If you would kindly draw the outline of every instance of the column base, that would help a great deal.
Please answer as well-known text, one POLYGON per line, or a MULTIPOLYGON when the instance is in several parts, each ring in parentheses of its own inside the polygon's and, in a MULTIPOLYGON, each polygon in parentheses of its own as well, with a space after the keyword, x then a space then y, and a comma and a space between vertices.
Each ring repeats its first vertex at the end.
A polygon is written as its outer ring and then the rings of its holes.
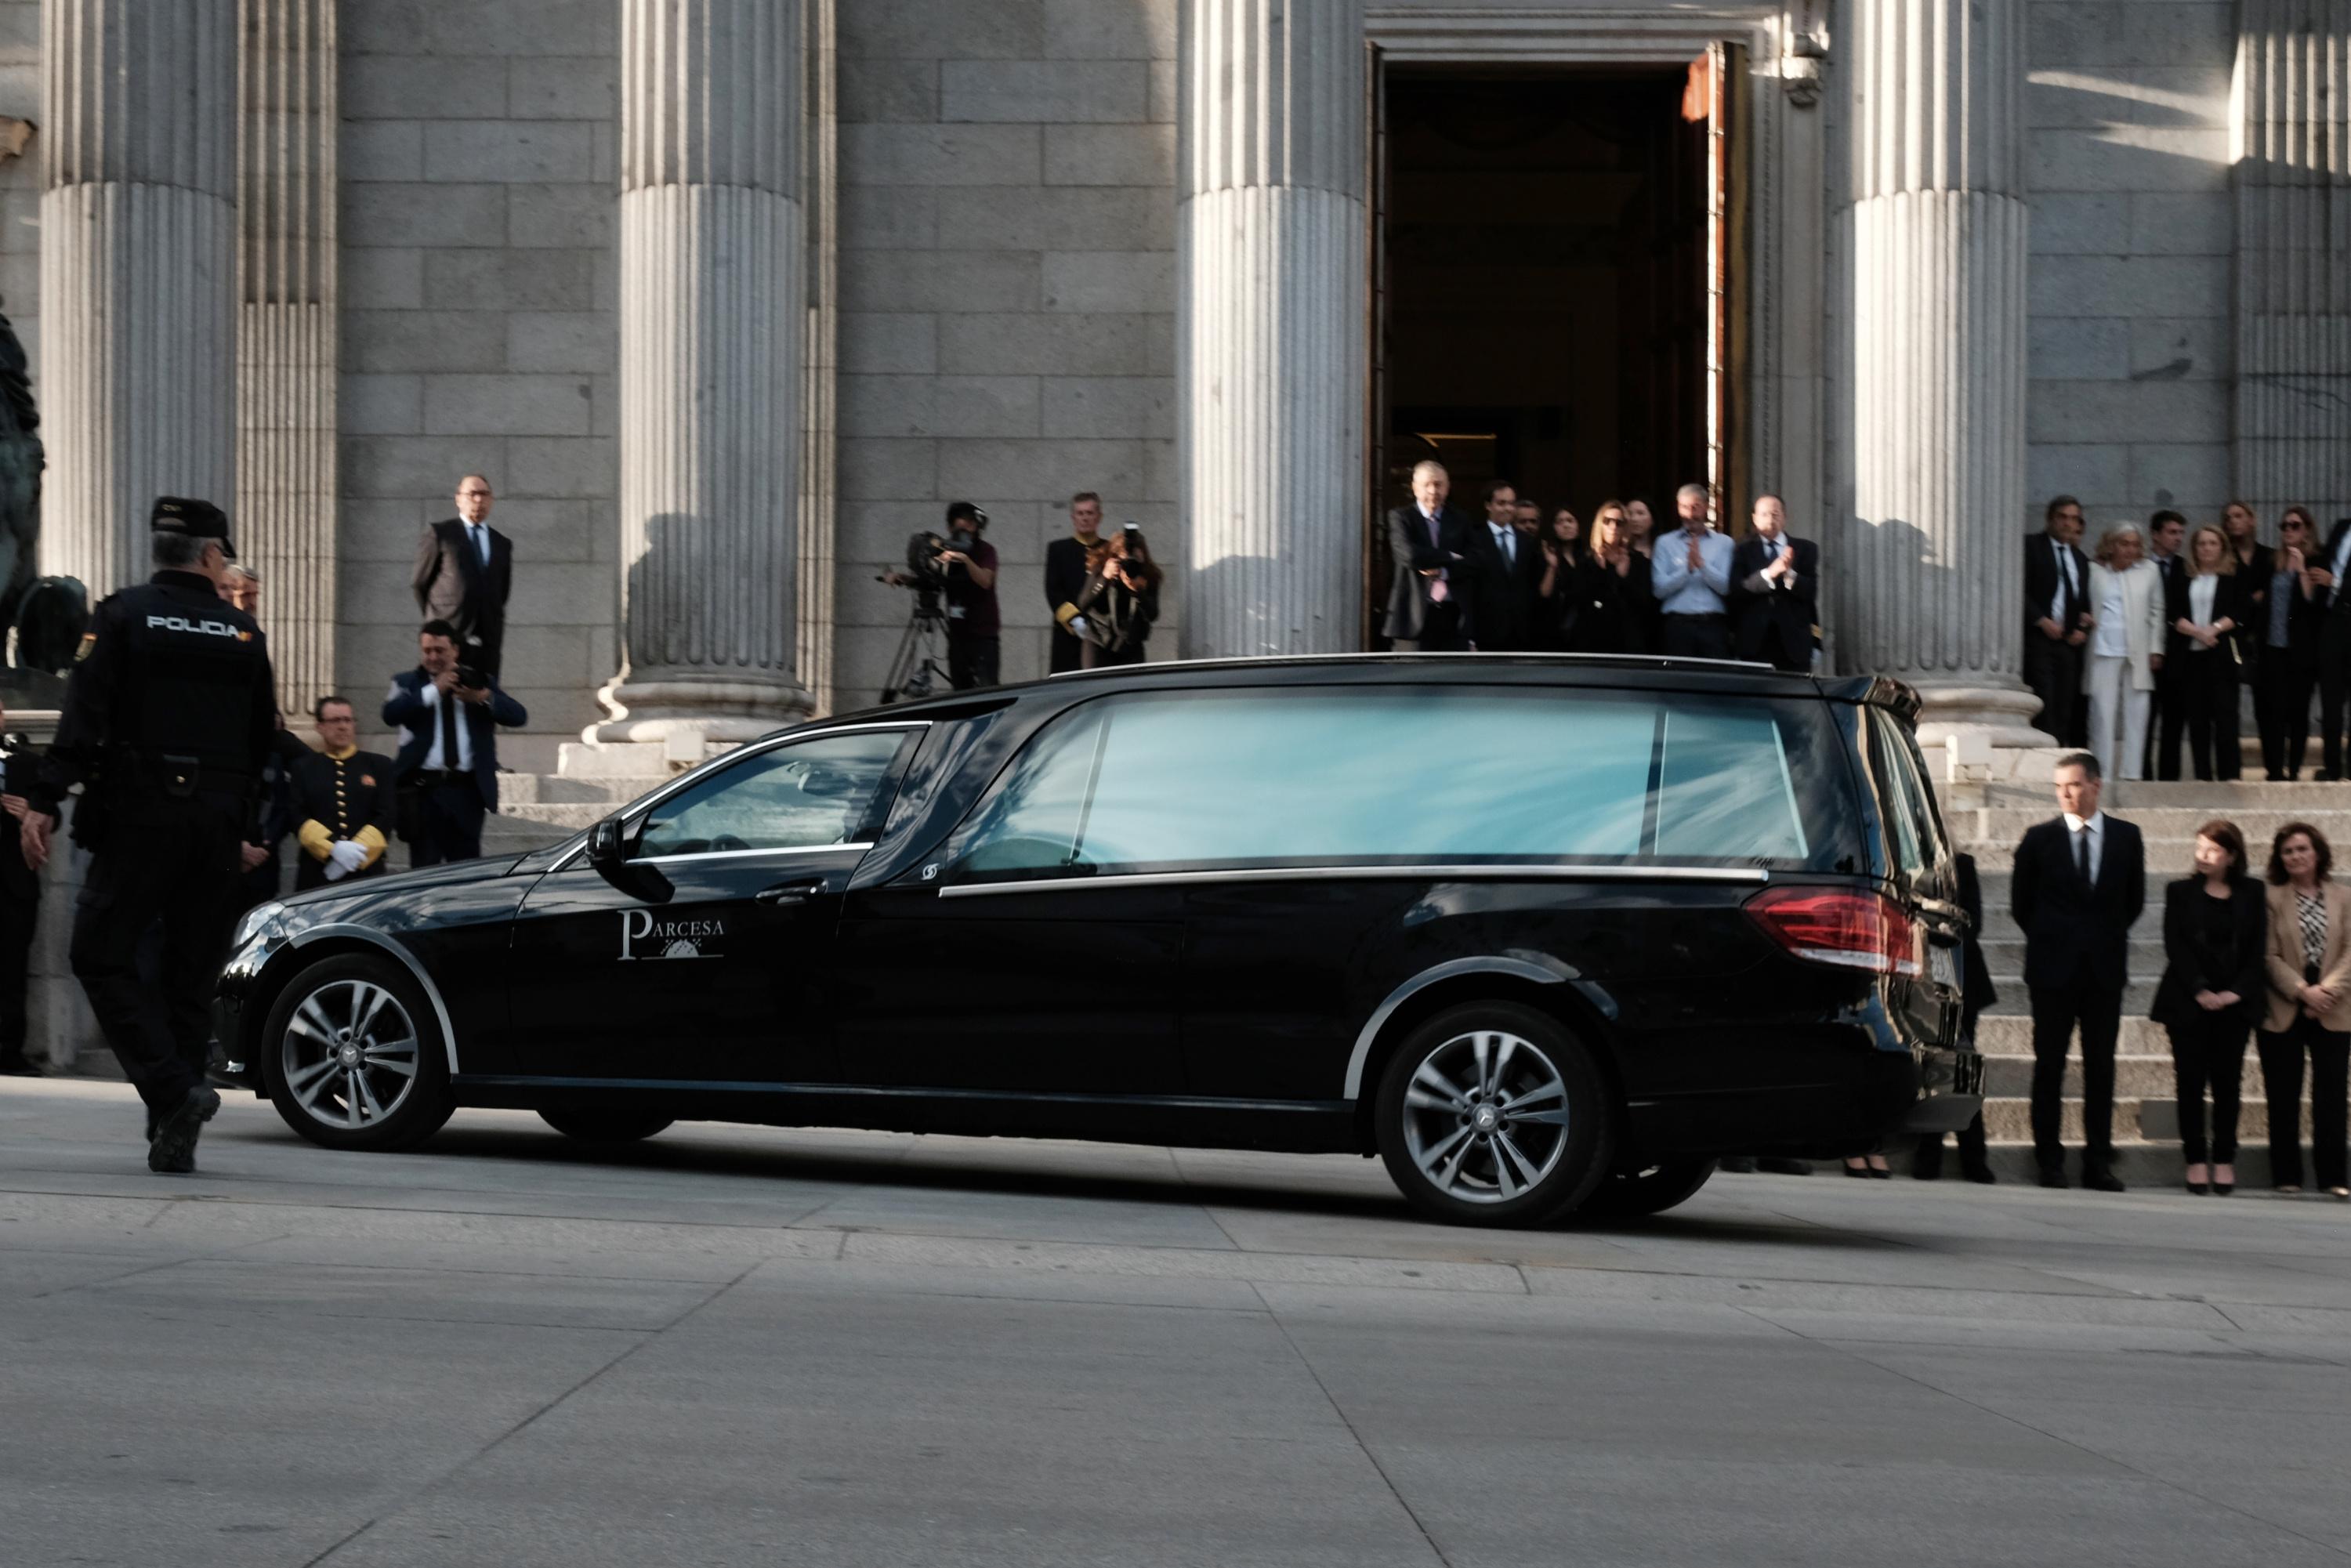
POLYGON ((1921 748, 1944 745, 1956 734, 1981 738, 1989 747, 2037 748, 2055 746, 2054 740, 2029 722, 2040 711, 2040 698, 2022 686, 1975 685, 1939 685, 1913 681, 1924 702, 1916 731, 1921 748))
POLYGON ((598 697, 612 716, 582 731, 582 739, 591 744, 650 743, 665 745, 674 752, 693 744, 727 746, 753 740, 808 716, 814 706, 810 694, 789 680, 741 675, 711 676, 648 672, 645 676, 621 676, 600 690, 598 697))

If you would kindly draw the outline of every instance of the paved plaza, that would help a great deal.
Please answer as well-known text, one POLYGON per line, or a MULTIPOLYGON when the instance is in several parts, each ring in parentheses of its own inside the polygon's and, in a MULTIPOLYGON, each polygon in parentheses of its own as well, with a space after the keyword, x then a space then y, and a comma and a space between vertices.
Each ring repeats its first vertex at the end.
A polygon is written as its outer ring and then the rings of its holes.
POLYGON ((189 1179, 145 1173, 135 1103, 120 1084, 49 1081, 0 1089, 0 1553, 9 1564, 769 1563, 2342 1563, 2351 1539, 2351 1207, 2246 1193, 2227 1198, 1726 1176, 1678 1212, 1637 1225, 1525 1234, 1442 1229, 1410 1218, 1374 1161, 692 1125, 620 1155, 587 1154, 522 1113, 467 1113, 412 1156, 336 1155, 297 1141, 264 1104, 232 1095, 189 1179))

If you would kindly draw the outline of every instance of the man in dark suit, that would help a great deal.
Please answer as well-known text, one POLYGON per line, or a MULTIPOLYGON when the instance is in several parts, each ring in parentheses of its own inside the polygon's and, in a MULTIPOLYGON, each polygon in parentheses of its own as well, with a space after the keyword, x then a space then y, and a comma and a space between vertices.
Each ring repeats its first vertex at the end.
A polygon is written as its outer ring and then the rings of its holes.
POLYGON ((343 880, 381 874, 386 868, 384 856, 394 824, 396 769, 392 759, 357 749, 354 706, 340 695, 321 697, 313 708, 319 749, 304 748, 289 771, 290 812, 301 852, 294 881, 298 892, 343 880))
POLYGON ((454 628, 467 663, 495 678, 499 673, 506 611, 512 582, 512 546, 510 538, 486 523, 494 499, 486 478, 469 474, 460 480, 455 498, 459 516, 429 525, 420 538, 412 582, 418 611, 426 619, 445 622, 454 628))
POLYGON ((1467 630, 1469 644, 1482 652, 1526 652, 1537 647, 1537 604, 1543 568, 1539 543, 1517 530, 1517 496, 1511 482, 1499 479, 1489 484, 1484 491, 1485 523, 1470 530, 1467 567, 1467 630))
MULTIPOLYGON (((39 874, 24 859, 17 831, 0 833, 0 1076, 40 1076, 40 1069, 26 1057, 28 953, 37 926, 40 889, 39 874)), ((25 781, 15 775, 22 768, 28 779, 39 755, 21 735, 0 736, 0 806, 7 813, 0 827, 19 828, 26 813, 25 781)), ((5 728, 5 712, 0 709, 0 728, 5 728)))
POLYGON ((1734 652, 1740 659, 1767 662, 1782 671, 1808 672, 1818 640, 1817 581, 1818 549, 1812 541, 1796 538, 1786 532, 1784 504, 1779 497, 1768 493, 1756 498, 1751 514, 1753 531, 1734 547, 1730 603, 1734 652))
POLYGON ((1390 510, 1386 522, 1394 574, 1382 632, 1397 651, 1456 651, 1464 646, 1463 608, 1467 591, 1470 523, 1447 505, 1450 479, 1441 464, 1425 460, 1415 466, 1412 476, 1413 504, 1390 510))
POLYGON ((528 721, 525 707, 497 687, 493 677, 461 663, 454 627, 434 620, 420 629, 420 667, 394 676, 381 713, 384 724, 406 732, 392 770, 398 788, 410 792, 413 810, 402 831, 411 847, 411 863, 418 867, 479 857, 483 817, 497 807, 496 727, 518 727, 528 721))
POLYGON ((2322 551, 2312 564, 2316 570, 2312 579, 2317 592, 2326 596, 2325 615, 2319 634, 2317 680, 2319 691, 2322 767, 2318 779, 2333 780, 2345 779, 2344 733, 2346 704, 2351 704, 2351 517, 2335 520, 2322 551))
POLYGON ((2035 724, 2063 745, 2070 742, 2080 704, 2085 647, 2093 621, 2087 603, 2088 561, 2076 545, 2084 526, 2082 507, 2075 497, 2060 495, 2048 504, 2043 532, 2026 540, 2023 674, 2028 685, 2043 703, 2035 724))
POLYGON ((1049 674, 1073 671, 1081 667, 1083 640, 1066 628, 1078 612, 1078 602, 1091 577, 1090 559, 1100 541, 1102 505, 1097 493, 1087 491, 1072 496, 1069 508, 1071 536, 1052 541, 1047 548, 1044 565, 1045 598, 1054 621, 1050 651, 1049 674))
MULTIPOLYGON (((2147 751, 2141 771, 2146 779, 2178 780, 2185 727, 2184 699, 2179 688, 2180 673, 2168 661, 2154 672, 2155 684, 2147 730, 2147 751)), ((2152 514, 2148 524, 2149 559, 2157 568, 2167 605, 2173 581, 2185 574, 2186 566, 2180 554, 2186 536, 2186 518, 2175 509, 2159 509, 2152 514)))
POLYGON ((2016 852, 2011 888, 2012 912, 2026 943, 2024 978, 2031 998, 2034 1061, 2031 1108, 2035 1155, 2043 1186, 2065 1186, 2061 1131, 2063 1083, 2070 1037, 2080 1029, 2084 1087, 2083 1186, 2104 1192, 2123 1190, 2110 1166, 2115 1059, 2127 967, 2128 935, 2145 903, 2144 844, 2137 828, 2100 811, 2101 771, 2095 755, 2078 751, 2059 758, 2053 779, 2062 816, 2030 828, 2016 852))

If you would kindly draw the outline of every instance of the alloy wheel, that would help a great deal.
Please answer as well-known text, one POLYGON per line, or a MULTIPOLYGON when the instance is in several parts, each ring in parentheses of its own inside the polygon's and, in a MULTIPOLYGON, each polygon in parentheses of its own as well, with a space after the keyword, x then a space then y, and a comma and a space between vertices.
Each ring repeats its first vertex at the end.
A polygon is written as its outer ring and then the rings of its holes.
POLYGON ((281 1050, 279 1082, 308 1115, 327 1127, 353 1131, 374 1126, 394 1114, 413 1092, 419 1067, 419 1042, 415 1025, 402 1003, 390 989, 362 978, 334 978, 303 998, 287 1022, 281 1050))
POLYGON ((1542 1183, 1556 1168, 1568 1144, 1570 1112, 1567 1086, 1558 1067, 1542 1049, 1520 1035, 1499 1030, 1478 1030, 1453 1036, 1434 1047, 1417 1066, 1405 1091, 1402 1115, 1405 1155, 1435 1191, 1468 1205, 1495 1205, 1515 1201, 1542 1183))

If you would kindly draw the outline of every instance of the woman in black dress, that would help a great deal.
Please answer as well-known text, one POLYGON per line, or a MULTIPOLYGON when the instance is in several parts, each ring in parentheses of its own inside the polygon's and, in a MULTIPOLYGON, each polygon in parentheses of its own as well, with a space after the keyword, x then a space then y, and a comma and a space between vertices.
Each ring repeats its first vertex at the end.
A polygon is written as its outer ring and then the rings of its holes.
POLYGON ((1647 653, 1655 646, 1654 631, 1656 611, 1648 559, 1635 550, 1624 504, 1611 499, 1596 509, 1589 548, 1574 578, 1576 610, 1568 645, 1572 651, 1602 653, 1647 653))
POLYGON ((2242 835, 2231 822, 2215 819, 2199 829, 2194 848, 2194 873, 2168 885, 2163 926, 2167 962, 2149 1015, 2169 1033, 2187 1191, 2197 1194, 2232 1192, 2241 1074, 2247 1040, 2266 997, 2267 904, 2263 889, 2249 876, 2242 835), (2210 1088, 2212 1128, 2209 1145, 2205 1134, 2205 1094, 2210 1088))
POLYGON ((2237 706, 2239 645, 2235 633, 2250 614, 2234 550, 2220 528, 2207 523, 2192 531, 2183 549, 2184 569, 2169 581, 2166 614, 2168 632, 2164 672, 2181 696, 2196 779, 2236 780, 2241 764, 2237 706))

